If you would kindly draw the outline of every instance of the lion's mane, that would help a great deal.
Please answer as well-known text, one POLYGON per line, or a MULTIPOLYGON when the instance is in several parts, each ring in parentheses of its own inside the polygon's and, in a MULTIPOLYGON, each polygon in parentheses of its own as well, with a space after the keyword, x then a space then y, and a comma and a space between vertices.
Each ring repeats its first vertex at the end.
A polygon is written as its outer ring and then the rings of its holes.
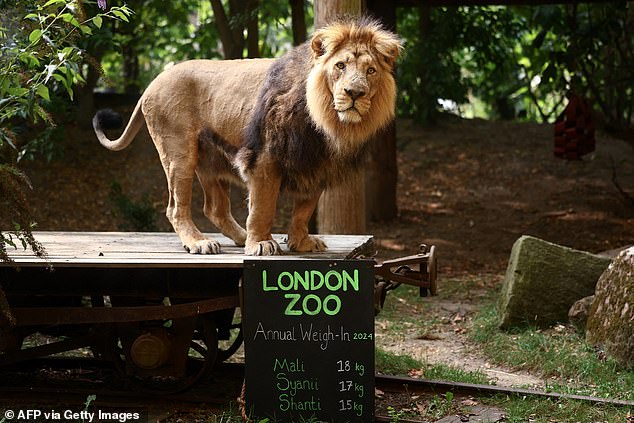
POLYGON ((383 30, 377 21, 366 19, 339 22, 317 31, 312 41, 297 47, 273 63, 264 82, 244 137, 244 144, 237 154, 236 164, 246 178, 264 152, 276 161, 282 176, 282 184, 286 189, 296 193, 314 193, 332 185, 339 184, 348 175, 363 164, 368 147, 368 140, 394 119, 396 88, 393 72, 394 61, 401 49, 400 41, 390 32, 383 30), (372 99, 370 111, 359 124, 341 122, 333 106, 333 94, 329 88, 324 67, 330 58, 342 49, 354 50, 361 45, 369 49, 381 71, 376 94, 372 99))

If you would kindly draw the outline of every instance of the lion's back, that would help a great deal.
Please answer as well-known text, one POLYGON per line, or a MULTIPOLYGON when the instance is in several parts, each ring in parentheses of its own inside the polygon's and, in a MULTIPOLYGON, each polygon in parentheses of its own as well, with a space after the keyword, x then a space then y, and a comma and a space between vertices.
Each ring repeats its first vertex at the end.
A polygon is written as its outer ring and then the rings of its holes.
POLYGON ((165 70, 151 83, 143 94, 144 110, 155 107, 164 110, 167 115, 178 115, 183 125, 197 123, 200 127, 195 130, 211 129, 228 143, 238 146, 241 141, 242 132, 250 117, 263 81, 274 59, 241 59, 239 60, 191 60, 179 63, 165 70))

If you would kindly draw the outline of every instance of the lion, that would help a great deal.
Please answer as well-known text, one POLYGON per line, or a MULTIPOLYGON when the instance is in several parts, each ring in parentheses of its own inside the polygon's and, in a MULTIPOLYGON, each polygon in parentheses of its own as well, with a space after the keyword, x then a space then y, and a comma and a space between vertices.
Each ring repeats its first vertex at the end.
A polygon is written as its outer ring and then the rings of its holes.
POLYGON ((166 215, 188 252, 194 254, 215 254, 220 252, 220 243, 204 236, 194 224, 191 214, 192 186, 195 175, 204 191, 204 214, 222 233, 244 249, 246 255, 280 255, 282 250, 271 234, 279 194, 283 189, 292 196, 293 208, 288 234, 288 247, 292 252, 323 252, 328 248, 319 237, 308 233, 308 224, 323 190, 343 181, 363 164, 370 139, 394 119, 396 96, 394 65, 403 47, 398 36, 385 29, 376 21, 366 17, 355 20, 341 20, 316 30, 311 39, 278 59, 198 60, 185 61, 162 72, 145 90, 121 136, 112 142, 104 133, 112 117, 112 111, 100 110, 93 119, 94 130, 101 144, 111 150, 120 150, 128 146, 141 128, 146 126, 158 152, 167 180, 169 195, 166 215), (248 214, 245 231, 232 216, 229 195, 230 184, 246 185, 248 193, 248 214))

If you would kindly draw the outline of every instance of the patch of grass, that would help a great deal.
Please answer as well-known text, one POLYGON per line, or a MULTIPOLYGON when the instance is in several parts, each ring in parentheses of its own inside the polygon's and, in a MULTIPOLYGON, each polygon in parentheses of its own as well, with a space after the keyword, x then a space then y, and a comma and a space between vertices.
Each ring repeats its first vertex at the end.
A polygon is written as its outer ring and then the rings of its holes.
POLYGON ((377 372, 385 374, 398 375, 407 375, 414 371, 426 379, 445 380, 457 382, 480 384, 484 384, 488 382, 486 375, 480 372, 471 372, 455 367, 442 364, 430 365, 409 356, 399 355, 385 351, 378 347, 375 350, 375 368, 377 372))
POLYGON ((472 372, 442 364, 439 364, 426 368, 424 374, 424 379, 443 380, 465 383, 480 384, 489 384, 490 382, 487 375, 479 371, 472 372))
POLYGON ((530 328, 505 332, 498 330, 498 315, 494 304, 488 304, 475 316, 470 333, 470 338, 479 344, 485 354, 495 363, 518 369, 528 370, 550 380, 547 389, 558 392, 630 400, 634 397, 634 371, 622 369, 612 360, 600 360, 593 349, 573 329, 560 326, 549 329, 530 328))
POLYGON ((626 423, 629 415, 626 407, 619 407, 604 405, 598 405, 576 400, 564 400, 556 401, 548 399, 538 399, 530 397, 516 396, 493 396, 495 397, 479 399, 485 404, 503 408, 506 412, 506 423, 512 423, 541 422, 545 423, 556 422, 595 422, 626 423))
POLYGON ((376 371, 384 374, 399 375, 407 375, 411 369, 421 369, 426 366, 420 361, 409 356, 398 355, 385 351, 378 347, 375 347, 375 367, 376 371))
POLYGON ((493 288, 497 288, 500 284, 501 276, 492 274, 485 274, 483 275, 453 278, 443 278, 439 283, 437 298, 442 300, 479 301, 491 300, 498 290, 493 288))
POLYGON ((385 301, 384 307, 377 316, 377 321, 389 321, 393 323, 401 322, 419 322, 420 318, 418 314, 422 312, 425 307, 423 300, 419 296, 419 291, 416 287, 408 285, 402 285, 388 292, 385 301))

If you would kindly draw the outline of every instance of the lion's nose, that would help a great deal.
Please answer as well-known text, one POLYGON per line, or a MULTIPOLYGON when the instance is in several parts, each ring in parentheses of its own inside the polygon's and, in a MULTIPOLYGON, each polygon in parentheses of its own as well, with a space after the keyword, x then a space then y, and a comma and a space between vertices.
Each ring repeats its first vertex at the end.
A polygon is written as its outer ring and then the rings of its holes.
POLYGON ((349 89, 345 89, 346 94, 353 100, 355 100, 365 95, 366 93, 362 90, 349 89))

